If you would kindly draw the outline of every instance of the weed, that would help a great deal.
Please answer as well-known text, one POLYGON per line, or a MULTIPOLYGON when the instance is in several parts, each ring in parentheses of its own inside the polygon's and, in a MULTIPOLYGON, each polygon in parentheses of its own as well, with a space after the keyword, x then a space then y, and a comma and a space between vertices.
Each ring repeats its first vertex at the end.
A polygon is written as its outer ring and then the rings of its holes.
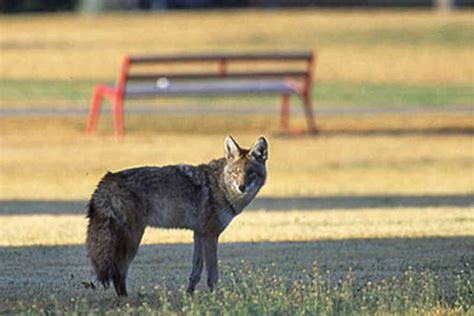
POLYGON ((227 277, 215 294, 204 290, 197 291, 194 296, 187 295, 184 286, 174 290, 157 285, 150 292, 142 288, 138 299, 117 300, 108 304, 99 304, 82 299, 72 299, 68 301, 61 301, 53 297, 47 302, 18 302, 12 311, 27 314, 67 313, 74 315, 90 314, 149 315, 350 315, 358 314, 375 315, 450 314, 468 315, 472 310, 473 295, 469 266, 457 273, 456 284, 455 302, 451 304, 441 289, 438 278, 429 271, 416 271, 410 267, 406 270, 402 279, 394 277, 375 282, 369 281, 362 285, 357 276, 351 269, 345 277, 334 282, 331 273, 320 274, 318 266, 315 262, 309 272, 304 269, 296 279, 285 278, 279 269, 257 268, 245 263, 239 270, 225 265, 224 272, 227 277))

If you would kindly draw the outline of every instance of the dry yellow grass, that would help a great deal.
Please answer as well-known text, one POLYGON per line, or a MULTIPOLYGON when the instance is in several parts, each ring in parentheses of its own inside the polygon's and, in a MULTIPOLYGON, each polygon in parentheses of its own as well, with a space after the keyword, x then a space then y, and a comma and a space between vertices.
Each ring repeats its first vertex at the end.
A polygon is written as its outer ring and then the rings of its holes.
MULTIPOLYGON (((226 133, 232 133, 243 146, 250 146, 259 134, 266 134, 270 143, 269 174, 268 181, 260 196, 272 199, 283 198, 291 202, 294 198, 317 203, 317 197, 388 197, 395 194, 411 197, 446 195, 467 196, 473 192, 474 184, 473 171, 474 165, 472 137, 467 134, 450 134, 449 131, 472 131, 472 116, 446 113, 427 115, 392 115, 373 117, 332 117, 322 120, 323 135, 316 137, 287 138, 274 135, 273 125, 252 126, 260 120, 247 118, 234 127, 235 118, 222 119, 222 126, 212 126, 213 119, 192 118, 180 127, 180 119, 171 117, 151 122, 136 117, 130 122, 132 129, 139 124, 143 131, 134 131, 121 142, 117 142, 110 136, 85 137, 82 132, 82 119, 41 118, 31 119, 2 119, 0 133, 0 200, 75 200, 86 201, 100 178, 107 170, 118 170, 134 166, 174 164, 183 162, 197 164, 222 155, 223 138, 226 133), (210 124, 209 130, 204 126, 201 134, 188 132, 199 124, 210 124), (167 132, 167 124, 174 125, 175 133, 167 132), (372 133, 374 129, 382 133, 372 133)), ((266 211, 251 211, 242 215, 223 236, 224 242, 293 241, 363 238, 402 238, 448 236, 472 236, 474 231, 472 209, 451 204, 439 205, 433 201, 419 208, 409 203, 400 208, 366 205, 350 211, 350 202, 333 211, 321 211, 317 204, 308 206, 296 202, 280 211, 272 202, 264 205, 266 211)), ((2 215, 0 219, 0 246, 80 244, 84 242, 86 221, 83 215, 2 215)), ((175 243, 190 242, 190 232, 149 229, 143 243, 175 243)))
POLYGON ((324 80, 419 83, 454 83, 471 84, 473 80, 472 43, 469 39, 474 24, 470 12, 444 15, 426 11, 397 12, 336 12, 309 10, 293 10, 289 11, 246 11, 84 16, 76 15, 59 15, 43 17, 4 17, 0 22, 0 78, 41 79, 116 78, 121 57, 126 53, 135 54, 263 50, 317 50, 320 56, 316 78, 324 80))
MULTIPOLYGON (((464 208, 442 207, 425 209, 413 208, 387 209, 382 208, 352 211, 348 210, 318 211, 314 210, 285 212, 279 211, 253 211, 245 212, 234 221, 221 237, 222 242, 291 242, 326 240, 335 240, 369 238, 414 238, 468 236, 474 236, 474 214, 471 210, 464 208)), ((13 215, 9 216, 0 216, 0 224, 2 231, 0 238, 0 246, 68 245, 77 245, 84 244, 86 232, 87 221, 83 215, 13 215)), ((192 232, 181 230, 169 230, 148 228, 141 244, 191 243, 192 239, 192 232)))
POLYGON ((270 143, 269 176, 268 182, 262 192, 262 196, 307 196, 353 194, 421 194, 466 193, 472 192, 474 186, 472 172, 474 164, 472 138, 466 135, 443 134, 443 129, 466 128, 472 130, 472 116, 456 114, 405 116, 392 115, 375 118, 335 118, 321 120, 327 133, 319 137, 287 138, 278 137, 271 132, 275 122, 269 127, 252 127, 252 119, 246 118, 232 128, 237 119, 230 117, 222 123, 229 122, 229 128, 221 127, 221 131, 212 130, 212 120, 204 121, 200 118, 193 118, 184 129, 203 124, 211 124, 209 134, 197 134, 161 132, 145 125, 175 124, 175 129, 181 120, 155 118, 142 125, 144 132, 133 131, 123 142, 117 142, 110 136, 85 137, 82 132, 83 119, 2 119, 0 143, 0 200, 11 199, 51 199, 56 200, 87 199, 101 176, 108 170, 117 170, 140 165, 160 165, 186 162, 193 164, 201 163, 222 155, 222 143, 225 133, 233 133, 244 146, 250 146, 260 133, 266 134, 270 143), (363 134, 366 130, 387 125, 388 134, 363 134), (330 135, 330 131, 340 127, 341 133, 330 135))

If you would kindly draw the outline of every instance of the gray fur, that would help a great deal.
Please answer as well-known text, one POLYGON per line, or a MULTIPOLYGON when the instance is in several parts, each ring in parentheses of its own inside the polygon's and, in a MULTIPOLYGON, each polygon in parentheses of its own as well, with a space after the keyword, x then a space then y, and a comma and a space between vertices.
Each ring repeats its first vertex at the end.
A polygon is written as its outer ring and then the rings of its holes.
POLYGON ((98 280, 107 288, 111 280, 118 296, 127 296, 126 279, 129 266, 137 251, 146 226, 189 229, 194 231, 193 268, 189 279, 188 292, 192 293, 200 279, 204 264, 208 274, 208 286, 213 289, 218 279, 217 254, 217 245, 219 236, 230 223, 254 198, 266 180, 266 168, 265 163, 268 156, 268 144, 261 136, 250 150, 241 149, 232 137, 227 136, 224 148, 225 157, 196 166, 182 164, 162 167, 143 167, 125 170, 115 173, 107 173, 99 183, 89 203, 88 217, 87 246, 90 259, 98 280))

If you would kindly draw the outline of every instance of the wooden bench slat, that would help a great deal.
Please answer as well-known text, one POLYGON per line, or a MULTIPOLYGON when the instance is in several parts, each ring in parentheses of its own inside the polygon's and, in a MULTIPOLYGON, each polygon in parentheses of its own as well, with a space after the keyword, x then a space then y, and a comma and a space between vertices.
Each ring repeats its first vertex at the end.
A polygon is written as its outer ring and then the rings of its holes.
POLYGON ((294 52, 290 53, 268 53, 228 54, 214 54, 206 55, 202 54, 186 55, 158 55, 136 56, 130 56, 130 63, 159 63, 182 62, 201 62, 206 61, 213 62, 221 60, 238 61, 250 61, 254 60, 277 61, 283 61, 306 60, 311 58, 311 53, 305 52, 294 52))
POLYGON ((161 96, 170 95, 168 96, 184 95, 207 94, 212 95, 262 93, 282 93, 289 94, 298 93, 298 87, 285 80, 254 80, 250 81, 222 81, 200 82, 171 82, 166 86, 161 87, 153 83, 127 84, 124 92, 126 96, 140 97, 155 96, 161 96))
POLYGON ((284 77, 298 77, 302 78, 306 77, 308 73, 304 71, 273 71, 269 72, 235 72, 219 73, 215 72, 175 73, 168 74, 158 73, 136 73, 127 75, 127 80, 139 81, 142 80, 156 80, 160 78, 175 79, 213 79, 217 78, 221 79, 232 78, 261 78, 284 77))

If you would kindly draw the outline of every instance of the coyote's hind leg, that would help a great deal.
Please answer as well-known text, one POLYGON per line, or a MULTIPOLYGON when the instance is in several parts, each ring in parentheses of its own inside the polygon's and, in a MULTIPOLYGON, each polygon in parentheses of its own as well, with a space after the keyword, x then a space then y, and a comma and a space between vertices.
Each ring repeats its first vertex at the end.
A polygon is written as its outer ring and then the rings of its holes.
POLYGON ((118 272, 113 275, 112 280, 115 290, 118 296, 121 297, 128 296, 126 285, 126 281, 127 273, 122 273, 118 272))
POLYGON ((210 290, 212 291, 214 290, 219 277, 218 274, 218 265, 217 252, 218 236, 207 236, 203 238, 203 249, 204 255, 208 276, 207 283, 210 290))
POLYGON ((188 287, 187 292, 192 294, 194 291, 196 286, 200 281, 203 268, 203 251, 202 238, 196 231, 194 234, 194 241, 193 260, 193 264, 192 271, 189 278, 189 283, 188 287))

